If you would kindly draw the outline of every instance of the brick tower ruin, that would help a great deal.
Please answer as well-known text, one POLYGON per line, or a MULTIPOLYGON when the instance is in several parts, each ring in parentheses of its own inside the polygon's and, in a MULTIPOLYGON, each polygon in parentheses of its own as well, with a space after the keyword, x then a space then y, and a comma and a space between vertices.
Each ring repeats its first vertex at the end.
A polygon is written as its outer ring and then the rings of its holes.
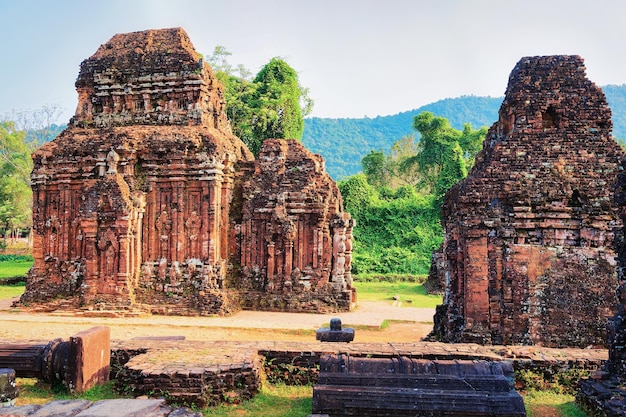
POLYGON ((445 234, 443 252, 446 281, 444 304, 437 309, 433 336, 443 341, 582 347, 605 344, 605 323, 614 310, 617 279, 614 240, 621 235, 621 222, 613 205, 613 189, 623 152, 612 137, 611 113, 602 90, 587 79, 582 58, 574 56, 523 57, 512 71, 498 120, 490 129, 474 167, 466 179, 446 193, 442 215, 445 234))
MULTIPOLYGON (((225 112, 223 90, 209 66, 204 63, 182 28, 119 34, 100 47, 94 55, 82 63, 77 81, 78 107, 66 131, 34 153, 33 200, 34 267, 30 271, 21 304, 71 305, 92 308, 140 308, 164 314, 224 314, 241 308, 239 284, 242 271, 255 271, 257 279, 280 282, 281 294, 290 298, 293 289, 283 285, 294 273, 268 255, 273 237, 245 246, 254 230, 245 227, 253 210, 242 212, 250 203, 242 185, 255 182, 254 158, 244 143, 232 134, 225 112)), ((309 277, 316 285, 301 290, 307 299, 322 299, 315 308, 349 309, 353 297, 346 272, 333 273, 333 264, 345 263, 332 239, 337 229, 344 231, 346 226, 333 222, 335 218, 350 220, 343 211, 341 197, 324 169, 322 158, 303 150, 299 153, 285 155, 284 165, 298 168, 314 164, 317 169, 306 178, 311 182, 295 182, 283 194, 303 211, 312 213, 313 223, 294 221, 300 232, 289 236, 293 249, 292 259, 304 260, 296 266, 302 271, 311 270, 309 277), (324 246, 314 246, 316 256, 298 250, 311 248, 301 241, 320 231, 324 246), (318 198, 316 192, 333 194, 328 198, 318 198), (318 184, 333 191, 315 189, 318 184)), ((295 209, 283 210, 281 215, 266 219, 268 228, 291 221, 299 215, 295 209)), ((278 285, 264 285, 255 295, 261 297, 278 285)), ((291 304, 279 301, 267 308, 289 308, 291 304)), ((276 243, 282 248, 285 238, 276 243)), ((271 150, 277 145, 267 142, 271 150)))

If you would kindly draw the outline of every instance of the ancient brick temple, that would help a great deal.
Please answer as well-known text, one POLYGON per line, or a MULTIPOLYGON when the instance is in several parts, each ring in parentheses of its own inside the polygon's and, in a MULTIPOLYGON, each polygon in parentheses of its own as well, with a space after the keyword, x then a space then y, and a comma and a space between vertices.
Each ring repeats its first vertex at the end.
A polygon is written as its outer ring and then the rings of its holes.
POLYGON ((614 310, 617 278, 614 241, 621 236, 621 222, 613 205, 613 192, 622 152, 612 137, 611 113, 602 90, 587 79, 582 58, 575 56, 546 56, 522 58, 512 71, 498 120, 489 130, 481 153, 468 177, 449 191, 445 197, 442 217, 445 233, 443 251, 446 285, 444 303, 437 311, 433 336, 441 340, 501 344, 538 344, 548 346, 576 346, 603 345, 605 341, 605 323, 614 310))
POLYGON ((33 196, 34 263, 21 304, 66 304, 100 309, 139 308, 166 314, 223 314, 244 307, 289 310, 348 310, 354 297, 350 277, 351 219, 343 210, 340 192, 325 171, 323 158, 307 151, 297 141, 267 140, 256 162, 245 144, 233 135, 225 115, 222 86, 192 46, 187 34, 179 28, 118 34, 82 63, 76 85, 79 98, 76 113, 63 134, 34 153, 33 196))
POLYGON ((341 208, 342 201, 338 188, 332 179, 324 173, 324 161, 321 156, 310 153, 298 141, 273 139, 265 141, 256 161, 254 175, 249 175, 243 185, 244 200, 242 212, 240 249, 235 252, 241 252, 241 277, 236 286, 240 291, 242 304, 247 308, 260 309, 319 310, 319 294, 346 294, 345 298, 330 301, 342 309, 348 309, 352 297, 351 261, 353 220, 341 208))

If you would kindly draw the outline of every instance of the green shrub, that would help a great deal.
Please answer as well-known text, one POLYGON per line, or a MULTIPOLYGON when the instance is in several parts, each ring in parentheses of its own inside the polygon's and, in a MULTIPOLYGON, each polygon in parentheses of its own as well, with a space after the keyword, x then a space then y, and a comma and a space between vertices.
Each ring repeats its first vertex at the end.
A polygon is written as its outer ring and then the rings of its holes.
POLYGON ((576 395, 578 381, 583 378, 588 378, 592 371, 581 369, 576 369, 562 370, 551 372, 548 370, 540 373, 532 370, 523 369, 515 371, 515 376, 516 386, 520 389, 526 391, 541 391, 550 392, 558 394, 576 395))
POLYGON ((34 260, 33 256, 31 255, 26 255, 4 254, 0 254, 0 262, 8 261, 13 262, 33 262, 34 260))
POLYGON ((363 282, 388 282, 392 283, 399 282, 404 282, 415 283, 421 285, 425 282, 429 275, 423 274, 408 274, 390 273, 386 274, 374 273, 365 273, 367 274, 353 275, 353 280, 358 283, 363 282))
POLYGON ((361 275, 374 273, 383 274, 394 273, 419 275, 429 273, 431 253, 439 247, 443 239, 443 232, 439 218, 439 208, 432 196, 418 194, 413 187, 403 186, 395 190, 385 187, 375 190, 367 181, 364 175, 360 174, 347 179, 339 183, 346 209, 357 222, 353 232, 354 238, 352 266, 353 273, 361 275))

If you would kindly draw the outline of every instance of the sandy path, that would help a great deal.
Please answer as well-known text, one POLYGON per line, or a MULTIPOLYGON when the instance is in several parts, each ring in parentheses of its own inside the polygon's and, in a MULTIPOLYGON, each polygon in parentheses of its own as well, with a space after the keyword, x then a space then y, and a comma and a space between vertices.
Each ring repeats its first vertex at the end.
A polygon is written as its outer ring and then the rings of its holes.
POLYGON ((385 302, 363 302, 352 312, 333 314, 287 313, 270 312, 242 311, 228 317, 188 317, 147 315, 136 317, 113 318, 107 317, 85 317, 64 313, 30 313, 10 308, 10 301, 0 302, 0 340, 8 341, 17 340, 48 340, 60 337, 66 339, 77 332, 96 325, 105 325, 111 327, 111 338, 115 340, 126 340, 136 337, 159 336, 184 336, 189 340, 277 340, 308 341, 315 340, 315 330, 328 324, 331 318, 340 317, 345 326, 355 327, 356 331, 355 342, 382 342, 386 341, 407 342, 417 342, 432 329, 432 317, 435 309, 428 309, 409 307, 397 307, 385 302), (386 320, 388 327, 380 328, 386 320))

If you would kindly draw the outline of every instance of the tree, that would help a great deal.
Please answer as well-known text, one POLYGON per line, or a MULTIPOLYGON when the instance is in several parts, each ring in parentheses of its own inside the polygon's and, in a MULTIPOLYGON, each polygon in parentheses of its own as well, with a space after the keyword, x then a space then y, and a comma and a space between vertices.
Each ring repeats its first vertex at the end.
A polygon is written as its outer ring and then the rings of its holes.
POLYGON ((254 155, 257 155, 264 140, 270 138, 279 138, 302 139, 305 116, 311 113, 313 103, 308 94, 308 90, 299 84, 296 71, 280 58, 274 58, 258 72, 254 80, 250 79, 252 73, 242 65, 233 66, 227 61, 232 54, 224 46, 216 46, 212 55, 207 56, 207 60, 224 86, 227 116, 234 134, 244 141, 254 155))
POLYGON ((55 124, 62 113, 64 109, 58 104, 46 104, 40 108, 14 111, 9 115, 5 115, 4 119, 13 121, 17 130, 26 132, 26 141, 35 145, 39 146, 46 142, 53 140, 59 134, 63 127, 55 124))
POLYGON ((369 184, 376 187, 381 187, 389 183, 388 159, 382 151, 372 151, 362 158, 361 162, 363 170, 369 184))
POLYGON ((5 243, 9 234, 15 234, 20 229, 30 227, 32 214, 32 192, 30 188, 30 175, 33 165, 31 154, 33 147, 27 143, 25 132, 17 130, 14 122, 0 122, 0 225, 4 230, 5 243))
POLYGON ((222 73, 228 75, 232 75, 232 71, 233 69, 232 65, 228 62, 228 58, 233 54, 223 46, 217 45, 214 49, 213 54, 206 57, 207 61, 215 73, 215 74, 222 73))
MULTIPOLYGON (((254 110, 250 105, 257 88, 256 84, 245 79, 228 74, 222 82, 225 88, 226 114, 231 126, 233 133, 243 141, 251 149, 255 142, 253 128, 254 110)), ((253 152, 256 155, 259 151, 253 152)))
POLYGON ((299 85, 296 71, 280 58, 272 58, 272 60, 261 69, 254 79, 258 86, 252 100, 251 106, 254 114, 253 125, 254 142, 251 149, 255 155, 263 140, 271 138, 301 139, 304 128, 304 122, 303 118, 312 107, 312 101, 306 101, 303 109, 301 105, 301 100, 306 94, 306 90, 299 85))
POLYGON ((403 171, 417 167, 422 177, 417 187, 435 195, 436 200, 440 200, 448 189, 467 175, 468 167, 472 166, 475 155, 479 151, 486 134, 486 128, 482 128, 477 131, 473 130, 469 124, 465 124, 463 132, 451 127, 449 121, 445 118, 436 116, 430 112, 423 112, 415 116, 413 126, 420 133, 421 137, 417 154, 404 160, 402 164, 403 171))

